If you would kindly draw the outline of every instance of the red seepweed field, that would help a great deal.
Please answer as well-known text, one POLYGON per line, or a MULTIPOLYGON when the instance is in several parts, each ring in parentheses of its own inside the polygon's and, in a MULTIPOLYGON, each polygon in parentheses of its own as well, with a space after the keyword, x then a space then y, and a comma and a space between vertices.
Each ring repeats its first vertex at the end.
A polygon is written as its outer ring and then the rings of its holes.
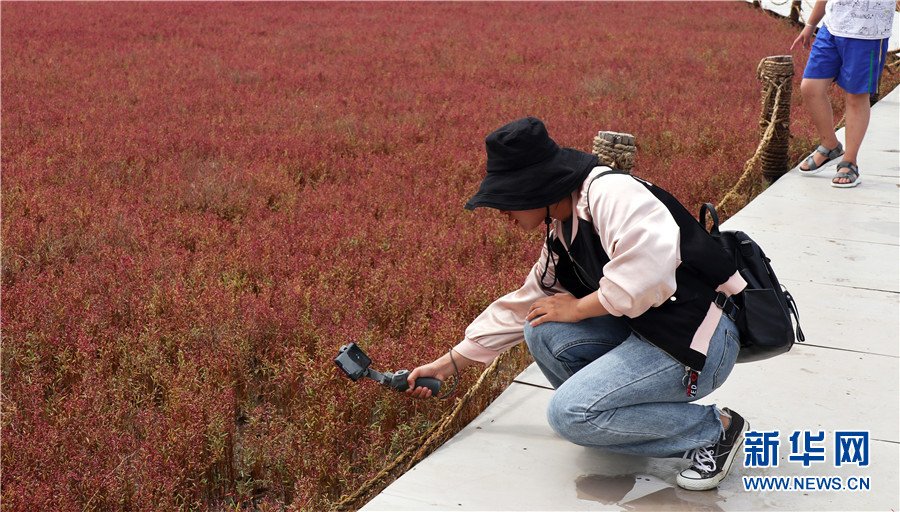
MULTIPOLYGON (((331 362, 341 345, 355 340, 382 370, 411 369, 442 354, 459 340, 466 325, 493 299, 516 288, 539 251, 541 235, 521 233, 495 213, 461 209, 483 175, 485 134, 525 114, 542 118, 559 144, 588 151, 597 129, 633 132, 638 142, 636 173, 670 190, 695 212, 704 201, 717 201, 732 187, 759 141, 760 84, 755 75, 760 58, 786 53, 798 29, 739 2, 515 3, 54 3, 2 2, 2 511, 158 510, 326 509, 374 474, 453 403, 413 401, 368 382, 351 383, 331 362)), ((792 162, 816 144, 798 93, 805 52, 795 54, 792 162)))

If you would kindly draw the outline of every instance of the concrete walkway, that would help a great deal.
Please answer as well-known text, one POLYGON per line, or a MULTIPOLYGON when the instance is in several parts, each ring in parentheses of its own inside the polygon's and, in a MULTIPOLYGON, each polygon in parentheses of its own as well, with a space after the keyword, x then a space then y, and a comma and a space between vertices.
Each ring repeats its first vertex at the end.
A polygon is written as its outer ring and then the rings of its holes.
POLYGON ((798 301, 806 343, 796 345, 789 353, 769 360, 737 365, 725 386, 699 402, 733 407, 750 421, 752 432, 779 432, 778 466, 772 467, 743 467, 743 457, 738 459, 733 472, 716 491, 688 492, 675 486, 675 475, 685 462, 678 459, 653 459, 612 454, 571 444, 554 434, 545 420, 545 408, 553 391, 533 364, 503 394, 466 428, 362 508, 368 511, 425 510, 881 510, 900 510, 900 337, 898 333, 900 246, 900 89, 896 89, 876 105, 859 160, 863 183, 855 189, 839 189, 829 186, 834 167, 812 177, 799 176, 795 168, 723 225, 723 229, 739 229, 750 233, 768 253, 781 280, 798 301), (836 431, 869 431, 868 466, 845 463, 835 468, 836 431), (804 451, 801 437, 798 451, 792 453, 792 432, 825 433, 825 439, 809 446, 824 449, 825 461, 805 466, 788 458, 804 451), (742 477, 803 477, 791 482, 807 488, 777 491, 745 490, 742 477), (869 483, 869 490, 815 490, 807 477, 841 478, 843 486, 869 483))

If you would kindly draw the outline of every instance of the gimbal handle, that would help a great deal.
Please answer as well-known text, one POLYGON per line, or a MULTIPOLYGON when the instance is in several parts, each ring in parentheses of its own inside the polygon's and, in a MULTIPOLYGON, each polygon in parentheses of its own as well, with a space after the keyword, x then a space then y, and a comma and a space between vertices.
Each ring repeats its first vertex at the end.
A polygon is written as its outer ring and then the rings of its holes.
MULTIPOLYGON (((384 374, 386 378, 390 380, 390 382, 386 384, 401 392, 406 391, 409 387, 407 378, 409 374, 409 370, 400 370, 393 374, 388 373, 384 374)), ((429 377, 421 377, 416 379, 415 383, 416 387, 425 387, 431 390, 433 395, 436 397, 441 386, 441 381, 437 379, 429 377)))
POLYGON ((426 387, 432 391, 432 396, 436 398, 438 397, 438 393, 442 383, 440 380, 430 377, 421 377, 416 379, 415 383, 417 387, 426 387))

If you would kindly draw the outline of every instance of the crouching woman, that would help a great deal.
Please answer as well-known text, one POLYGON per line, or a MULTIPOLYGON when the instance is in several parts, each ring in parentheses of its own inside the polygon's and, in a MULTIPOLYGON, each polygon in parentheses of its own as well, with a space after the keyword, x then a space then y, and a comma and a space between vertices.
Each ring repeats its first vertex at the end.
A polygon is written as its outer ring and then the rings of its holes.
MULTIPOLYGON (((728 298, 746 285, 721 248, 683 206, 669 193, 641 179, 599 165, 596 156, 555 144, 541 120, 526 117, 499 128, 486 138, 487 174, 465 208, 489 207, 499 210, 522 229, 533 230, 545 225, 547 234, 542 253, 521 288, 493 302, 467 328, 464 339, 440 359, 412 370, 409 379, 411 387, 419 376, 445 380, 459 367, 488 362, 524 339, 541 371, 556 390, 547 411, 549 423, 560 436, 576 444, 617 452, 652 457, 689 457, 692 465, 677 476, 677 485, 694 490, 713 489, 728 474, 749 424, 733 410, 690 403, 719 388, 731 372, 739 350, 739 334, 731 316, 734 304, 728 298)), ((410 395, 426 399, 432 392, 422 387, 409 390, 410 395)))

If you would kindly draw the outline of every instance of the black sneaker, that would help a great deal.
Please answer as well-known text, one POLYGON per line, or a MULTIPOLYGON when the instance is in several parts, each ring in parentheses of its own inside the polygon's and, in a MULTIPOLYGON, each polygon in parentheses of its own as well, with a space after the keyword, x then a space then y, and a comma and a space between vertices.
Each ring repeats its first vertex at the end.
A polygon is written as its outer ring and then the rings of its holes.
POLYGON ((676 479, 677 484, 684 489, 693 490, 708 490, 717 487, 730 471, 734 461, 744 442, 744 433, 749 430, 749 424, 737 413, 724 407, 723 411, 732 417, 729 428, 723 432, 722 438, 716 444, 691 450, 685 454, 685 458, 689 458, 692 462, 691 467, 681 472, 676 479))

